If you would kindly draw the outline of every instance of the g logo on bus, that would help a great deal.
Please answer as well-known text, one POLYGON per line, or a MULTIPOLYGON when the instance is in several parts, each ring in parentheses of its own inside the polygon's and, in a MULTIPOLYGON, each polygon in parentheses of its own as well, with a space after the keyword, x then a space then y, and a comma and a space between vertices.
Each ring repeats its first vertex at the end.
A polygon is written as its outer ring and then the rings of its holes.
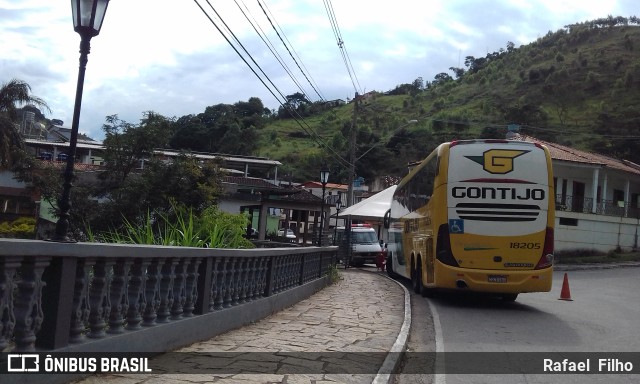
POLYGON ((469 159, 483 166, 483 169, 488 172, 494 174, 506 174, 514 170, 514 159, 531 151, 518 150, 491 149, 483 153, 483 156, 465 156, 469 159))

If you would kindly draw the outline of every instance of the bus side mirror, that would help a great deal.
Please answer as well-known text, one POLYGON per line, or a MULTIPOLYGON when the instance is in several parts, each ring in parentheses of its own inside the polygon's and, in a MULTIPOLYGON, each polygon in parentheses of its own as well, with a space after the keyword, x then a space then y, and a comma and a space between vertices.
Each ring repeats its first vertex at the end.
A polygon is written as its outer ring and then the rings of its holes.
POLYGON ((383 220, 383 225, 385 229, 389 229, 390 225, 390 209, 386 211, 383 220))

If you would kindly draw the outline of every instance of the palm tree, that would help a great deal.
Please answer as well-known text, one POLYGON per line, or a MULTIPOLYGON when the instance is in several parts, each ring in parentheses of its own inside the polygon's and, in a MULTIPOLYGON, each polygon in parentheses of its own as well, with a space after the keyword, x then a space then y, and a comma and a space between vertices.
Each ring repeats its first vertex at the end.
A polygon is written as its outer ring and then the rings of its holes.
POLYGON ((0 87, 0 169, 6 169, 12 166, 18 159, 20 154, 24 149, 24 142, 18 130, 18 105, 27 104, 32 104, 36 106, 50 111, 48 105, 41 99, 30 94, 31 88, 26 82, 16 79, 12 79, 0 87))

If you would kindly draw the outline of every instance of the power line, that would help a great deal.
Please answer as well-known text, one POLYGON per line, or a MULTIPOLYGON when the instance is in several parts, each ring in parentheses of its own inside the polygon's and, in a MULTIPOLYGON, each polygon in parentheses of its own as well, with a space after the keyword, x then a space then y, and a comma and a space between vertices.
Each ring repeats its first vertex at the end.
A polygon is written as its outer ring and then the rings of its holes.
POLYGON ((296 111, 286 106, 282 100, 286 100, 286 98, 250 54, 231 30, 208 0, 205 1, 221 21, 225 27, 233 37, 233 38, 241 47, 254 64, 269 82, 282 99, 279 99, 273 89, 269 87, 265 81, 256 71, 229 38, 218 25, 197 0, 193 0, 218 31, 237 54, 272 95, 281 106, 290 113, 292 117, 305 133, 311 137, 319 144, 325 147, 334 154, 336 160, 344 165, 348 166, 349 162, 343 158, 316 133, 296 111))
MULTIPOLYGON (((234 45, 227 36, 200 4, 199 5, 198 0, 194 0, 198 6, 231 47, 261 82, 269 91, 280 104, 281 102, 273 91, 265 82, 262 78, 234 45)), ((275 85, 253 58, 249 52, 248 52, 222 19, 215 9, 208 0, 205 0, 227 29, 234 39, 242 48, 255 65, 275 89, 278 90, 275 85)), ((283 99, 286 99, 279 90, 278 92, 283 99)))
POLYGON ((325 8, 327 12, 332 29, 342 56, 343 60, 355 91, 357 94, 361 88, 345 46, 333 8, 330 0, 324 0, 325 8))
MULTIPOLYGON (((273 15, 273 14, 265 3, 264 6, 271 16, 270 18, 265 14, 270 22, 272 18, 285 40, 287 41, 288 45, 281 39, 282 42, 303 75, 309 84, 316 93, 320 99, 320 101, 324 101, 325 99, 319 91, 317 85, 298 54, 293 46, 280 26, 273 15), (292 50, 298 59, 296 59, 291 53, 292 50), (287 48, 289 46, 291 47, 291 51, 287 48), (300 67, 304 67, 304 70, 300 67), (309 74, 307 77, 307 72, 309 74)), ((275 32, 280 36, 272 23, 271 25, 275 32)), ((260 0, 257 0, 259 5, 260 5, 260 0)))
MULTIPOLYGON (((253 21, 253 23, 249 18, 247 14, 240 6, 236 0, 235 2, 240 10, 254 30, 262 40, 269 49, 272 54, 280 64, 301 92, 308 98, 304 90, 286 63, 277 51, 275 47, 266 34, 259 25, 256 26, 257 22, 252 14, 253 21)), ((242 2, 247 12, 251 14, 247 6, 242 2)))

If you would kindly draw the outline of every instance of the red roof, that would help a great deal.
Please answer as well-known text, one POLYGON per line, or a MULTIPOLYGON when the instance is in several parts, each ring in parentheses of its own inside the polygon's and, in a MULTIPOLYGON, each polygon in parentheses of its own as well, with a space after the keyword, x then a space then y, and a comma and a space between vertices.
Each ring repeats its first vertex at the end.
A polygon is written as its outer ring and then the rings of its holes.
MULTIPOLYGON (((76 162, 74 165, 74 171, 79 172, 93 172, 107 169, 104 166, 84 163, 76 162)), ((66 161, 44 160, 40 160, 41 165, 44 167, 50 167, 60 169, 64 169, 68 163, 66 161)))
MULTIPOLYGON (((334 189, 345 190, 345 192, 348 188, 348 185, 344 184, 331 183, 327 183, 326 186, 327 189, 334 189)), ((305 188, 322 188, 322 184, 320 182, 316 181, 310 181, 303 183, 301 186, 305 188)))
POLYGON ((513 140, 517 140, 529 142, 536 142, 545 145, 549 150, 552 159, 557 160, 584 164, 597 165, 635 174, 640 176, 640 165, 634 163, 626 160, 620 160, 605 156, 576 149, 562 145, 538 139, 534 137, 522 134, 518 134, 513 140))

